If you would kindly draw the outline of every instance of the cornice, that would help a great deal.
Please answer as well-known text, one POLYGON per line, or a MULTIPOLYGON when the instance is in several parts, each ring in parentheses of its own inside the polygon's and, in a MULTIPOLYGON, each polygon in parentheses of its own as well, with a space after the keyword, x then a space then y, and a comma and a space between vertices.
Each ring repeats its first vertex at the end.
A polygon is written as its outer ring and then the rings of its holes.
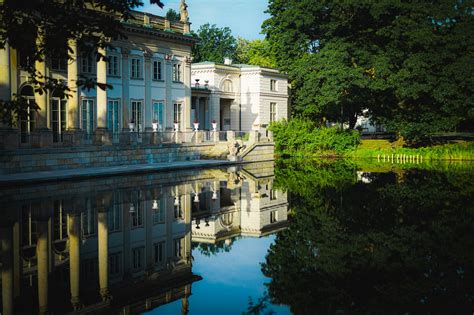
POLYGON ((177 41, 183 44, 186 44, 192 46, 198 41, 194 37, 177 33, 170 31, 164 31, 153 28, 143 27, 136 25, 129 24, 124 26, 125 30, 130 33, 156 37, 164 39, 169 40, 177 41))

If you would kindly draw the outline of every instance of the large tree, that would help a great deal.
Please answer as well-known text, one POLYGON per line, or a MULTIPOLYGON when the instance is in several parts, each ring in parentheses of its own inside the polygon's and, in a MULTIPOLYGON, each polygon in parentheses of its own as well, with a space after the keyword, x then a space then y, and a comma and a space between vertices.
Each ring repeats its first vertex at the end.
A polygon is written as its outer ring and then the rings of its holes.
POLYGON ((195 34, 199 39, 199 43, 193 48, 193 56, 194 62, 198 62, 209 61, 222 63, 225 58, 235 58, 236 46, 236 40, 233 36, 230 27, 219 28, 216 24, 211 25, 207 22, 199 28, 195 34))
MULTIPOLYGON (((39 73, 35 68, 35 61, 43 61, 49 56, 67 56, 71 49, 69 40, 77 40, 79 44, 87 44, 82 48, 95 47, 105 48, 110 46, 110 40, 121 38, 125 37, 123 23, 133 19, 131 10, 144 4, 139 0, 86 0, 82 1, 70 0, 32 0, 26 1, 6 0, 0 2, 0 50, 8 46, 17 50, 23 60, 26 60, 26 68, 30 75, 30 84, 34 86, 35 93, 45 93, 53 90, 57 93, 67 94, 68 88, 61 82, 51 77, 47 77, 45 73, 39 73)), ((0 100, 0 119, 11 124, 15 122, 15 117, 24 113, 27 107, 25 100, 20 97, 15 97, 11 100, 0 100)), ((94 87, 98 84, 93 79, 85 79, 77 83, 88 89, 94 87)), ((163 3, 158 0, 150 0, 150 3, 163 7, 163 3)), ((106 89, 106 84, 99 84, 99 88, 106 89)), ((30 102, 28 106, 36 108, 38 107, 30 102)), ((98 58, 106 58, 99 54, 98 58)))
POLYGON ((259 39, 255 40, 247 40, 240 37, 237 38, 236 57, 236 62, 246 64, 256 65, 264 67, 277 68, 276 59, 270 45, 268 41, 259 39))
POLYGON ((385 124, 388 128, 414 140, 418 140, 420 136, 443 130, 452 130, 473 114, 474 102, 471 96, 474 92, 474 21, 472 1, 445 0, 439 1, 416 1, 404 2, 388 0, 378 1, 354 1, 270 0, 268 11, 272 17, 264 22, 263 29, 276 54, 279 66, 289 72, 296 95, 296 111, 312 117, 324 117, 351 122, 352 116, 360 114, 360 108, 368 108, 374 119, 385 124))

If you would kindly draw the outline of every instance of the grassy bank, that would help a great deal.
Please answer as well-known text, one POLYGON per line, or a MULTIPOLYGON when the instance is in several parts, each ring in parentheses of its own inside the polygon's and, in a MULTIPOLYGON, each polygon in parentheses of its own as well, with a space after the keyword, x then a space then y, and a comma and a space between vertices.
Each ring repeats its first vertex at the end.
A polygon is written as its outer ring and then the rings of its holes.
POLYGON ((382 160, 407 161, 440 160, 454 160, 463 161, 474 160, 474 142, 460 141, 456 142, 425 147, 414 148, 398 147, 395 143, 391 143, 386 140, 362 140, 360 145, 353 150, 349 150, 344 153, 344 157, 357 158, 366 158, 382 160))

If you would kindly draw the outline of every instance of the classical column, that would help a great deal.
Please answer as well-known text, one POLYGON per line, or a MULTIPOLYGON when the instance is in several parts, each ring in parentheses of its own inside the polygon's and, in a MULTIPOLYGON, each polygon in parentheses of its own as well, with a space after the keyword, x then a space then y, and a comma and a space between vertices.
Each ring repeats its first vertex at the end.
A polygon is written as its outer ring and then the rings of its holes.
POLYGON ((13 278, 13 252, 12 239, 13 231, 12 227, 6 225, 0 227, 0 254, 2 266, 1 272, 2 286, 2 292, 1 290, 3 308, 2 309, 2 314, 7 315, 13 314, 13 297, 14 293, 13 278))
MULTIPOLYGON (((47 92, 41 94, 39 93, 35 93, 35 101, 39 108, 36 114, 36 124, 35 131, 33 132, 36 136, 33 141, 33 146, 45 147, 52 144, 53 136, 49 125, 48 106, 48 101, 47 92)), ((45 59, 46 61, 46 56, 42 55, 39 60, 35 60, 35 69, 37 73, 37 79, 40 85, 46 82, 47 69, 45 59)), ((40 45, 43 40, 40 34, 37 39, 37 45, 40 45)))
POLYGON ((68 233, 69 239, 69 254, 70 276, 70 283, 71 303, 74 310, 78 310, 80 307, 80 249, 81 240, 80 221, 80 213, 75 211, 68 214, 68 223, 69 229, 68 233))
POLYGON ((145 74, 144 78, 145 82, 145 86, 144 105, 145 110, 143 114, 144 116, 144 130, 151 132, 152 128, 152 108, 151 91, 151 58, 152 54, 146 53, 144 55, 145 74))
MULTIPOLYGON (((105 87, 101 88, 98 85, 96 89, 97 93, 97 128, 95 134, 94 140, 95 144, 112 144, 107 130, 107 91, 105 87)), ((102 58, 100 58, 97 63, 97 83, 106 85, 107 81, 107 65, 106 61, 102 58)), ((106 56, 106 49, 99 46, 98 50, 98 54, 104 57, 106 56)))
POLYGON ((39 312, 41 314, 47 313, 48 309, 48 288, 49 266, 49 238, 48 227, 50 219, 44 220, 41 217, 37 222, 37 248, 36 246, 37 254, 37 266, 38 288, 39 312))
POLYGON ((191 59, 190 57, 186 57, 184 64, 183 75, 184 81, 183 79, 185 96, 183 107, 184 105, 184 114, 183 121, 185 128, 189 130, 192 129, 191 112, 191 59))
POLYGON ((107 223, 108 217, 107 211, 105 207, 98 208, 98 236, 99 268, 99 278, 100 294, 104 302, 110 299, 108 287, 108 221, 107 223))
POLYGON ((129 105, 129 77, 130 79, 129 70, 129 59, 128 50, 125 48, 121 48, 122 58, 122 63, 121 67, 122 71, 122 126, 123 132, 129 132, 128 122, 130 122, 129 105))
POLYGON ((164 129, 172 129, 174 121, 174 106, 172 96, 172 64, 170 54, 165 57, 164 67, 165 89, 165 103, 166 109, 165 111, 166 117, 165 121, 167 125, 164 129))
MULTIPOLYGON (((10 48, 7 42, 4 49, 0 49, 0 100, 7 101, 11 100, 11 92, 12 84, 11 77, 10 48)), ((18 138, 15 132, 9 125, 4 123, 0 121, 0 146, 6 149, 15 148, 18 144, 18 138)))
POLYGON ((76 40, 69 40, 68 44, 70 49, 69 54, 67 77, 69 90, 69 97, 67 100, 67 112, 68 110, 67 129, 66 134, 69 134, 70 140, 73 144, 79 144, 80 142, 80 122, 79 90, 77 84, 79 68, 78 63, 78 53, 77 44, 76 40))

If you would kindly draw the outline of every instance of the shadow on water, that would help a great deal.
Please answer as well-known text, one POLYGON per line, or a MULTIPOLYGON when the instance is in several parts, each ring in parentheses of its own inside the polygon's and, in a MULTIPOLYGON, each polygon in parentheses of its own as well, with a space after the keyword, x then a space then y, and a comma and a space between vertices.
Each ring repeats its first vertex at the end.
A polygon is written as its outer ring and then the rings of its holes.
POLYGON ((293 314, 471 314, 474 308, 474 179, 473 165, 429 166, 424 169, 413 167, 383 169, 371 163, 359 165, 351 161, 323 161, 281 160, 276 169, 276 186, 289 192, 290 207, 289 228, 278 235, 274 244, 269 251, 262 269, 265 275, 271 279, 268 288, 272 302, 289 305, 293 314))

